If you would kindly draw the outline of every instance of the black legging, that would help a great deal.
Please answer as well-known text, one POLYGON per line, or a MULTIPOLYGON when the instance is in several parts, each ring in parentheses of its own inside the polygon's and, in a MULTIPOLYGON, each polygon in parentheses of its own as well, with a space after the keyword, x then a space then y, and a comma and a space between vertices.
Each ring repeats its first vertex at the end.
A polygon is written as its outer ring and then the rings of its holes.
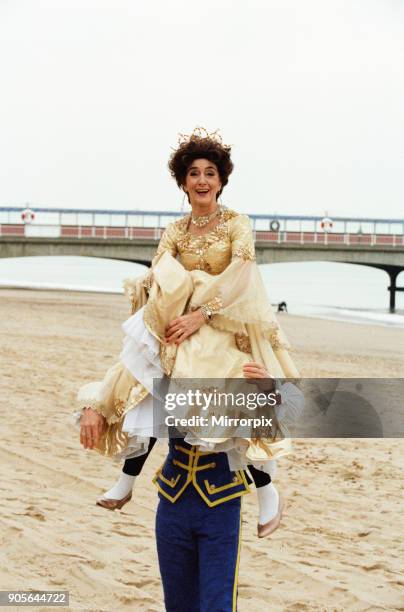
POLYGON ((122 470, 125 474, 133 476, 137 476, 141 473, 143 466, 147 459, 149 455, 157 440, 155 437, 151 437, 147 452, 147 453, 141 455, 133 458, 126 459, 122 470))
MULTIPOLYGON (((134 458, 126 459, 122 470, 125 474, 133 476, 138 476, 141 472, 144 465, 148 457, 156 442, 156 438, 151 437, 147 452, 147 453, 141 455, 134 458)), ((270 475, 256 468, 252 465, 248 465, 248 469, 253 479, 256 488, 262 487, 270 483, 271 479, 270 475)), ((251 481, 246 474, 249 484, 251 481)))

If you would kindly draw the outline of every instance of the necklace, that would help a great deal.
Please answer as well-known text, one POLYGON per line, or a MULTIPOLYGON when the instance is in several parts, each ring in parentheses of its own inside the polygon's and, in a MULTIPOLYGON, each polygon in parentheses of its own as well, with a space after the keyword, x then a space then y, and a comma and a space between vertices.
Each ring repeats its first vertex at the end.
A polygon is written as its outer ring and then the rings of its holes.
POLYGON ((195 216, 191 214, 191 223, 196 226, 200 228, 204 227, 220 212, 221 208, 222 207, 218 206, 217 207, 214 212, 207 215, 195 216))

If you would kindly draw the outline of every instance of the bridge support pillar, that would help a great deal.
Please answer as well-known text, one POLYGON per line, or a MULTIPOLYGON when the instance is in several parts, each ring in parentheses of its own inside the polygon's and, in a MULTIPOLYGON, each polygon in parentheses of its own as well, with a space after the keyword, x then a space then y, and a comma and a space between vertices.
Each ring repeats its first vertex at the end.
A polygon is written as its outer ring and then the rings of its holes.
POLYGON ((390 279, 390 285, 388 286, 388 290, 390 294, 389 301, 389 309, 390 313, 394 313, 395 311, 395 300, 396 284, 397 272, 395 271, 390 271, 392 270, 388 271, 390 279))
POLYGON ((394 313, 396 306, 395 299, 396 295, 396 291, 404 291, 404 287, 397 287, 396 282, 397 277, 401 270, 399 269, 389 267, 386 271, 388 272, 390 279, 390 284, 388 290, 390 294, 389 305, 389 309, 390 313, 394 313))
MULTIPOLYGON (((390 280, 390 284, 387 288, 389 292, 389 313, 395 313, 396 307, 396 291, 404 291, 404 287, 397 287, 396 283, 397 277, 400 273, 400 272, 404 272, 404 267, 396 265, 374 264, 368 263, 359 264, 357 265, 362 265, 383 270, 389 275, 390 280)), ((342 263, 352 263, 346 261, 342 263)))

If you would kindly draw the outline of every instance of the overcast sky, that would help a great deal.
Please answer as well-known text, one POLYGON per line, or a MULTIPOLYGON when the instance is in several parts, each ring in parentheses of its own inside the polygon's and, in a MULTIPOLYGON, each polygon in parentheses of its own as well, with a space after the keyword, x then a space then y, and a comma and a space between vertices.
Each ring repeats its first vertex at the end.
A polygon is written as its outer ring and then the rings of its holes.
POLYGON ((265 213, 346 215, 403 218, 404 193, 404 4, 403 0, 55 0, 0 0, 0 206, 22 205, 29 200, 34 206, 125 209, 180 210, 181 196, 167 170, 167 160, 179 132, 190 133, 196 125, 221 130, 224 142, 232 144, 235 170, 223 195, 223 203, 242 212, 265 213))

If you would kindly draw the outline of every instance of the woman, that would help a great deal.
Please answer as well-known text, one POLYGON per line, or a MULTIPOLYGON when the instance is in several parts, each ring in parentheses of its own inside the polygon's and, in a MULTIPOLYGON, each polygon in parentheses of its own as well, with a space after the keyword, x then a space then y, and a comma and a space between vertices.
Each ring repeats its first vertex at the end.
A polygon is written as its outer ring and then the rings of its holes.
MULTIPOLYGON (((253 236, 248 218, 219 205, 217 201, 233 168, 229 147, 223 144, 217 134, 208 134, 199 129, 183 140, 170 159, 169 168, 179 187, 185 191, 192 208, 192 213, 168 226, 161 240, 149 274, 140 281, 126 286, 132 300, 134 316, 125 324, 127 334, 120 362, 110 370, 102 383, 86 385, 80 392, 81 408, 86 408, 81 419, 81 441, 86 448, 95 448, 105 455, 118 455, 129 448, 132 455, 146 453, 152 446, 151 436, 145 435, 151 407, 147 403, 153 390, 150 380, 159 370, 173 379, 202 378, 238 378, 299 377, 287 351, 288 346, 269 305, 255 260, 253 236), (142 375, 139 362, 144 356, 142 375)), ((154 479, 160 498, 156 521, 157 544, 167 610, 236 610, 237 573, 240 544, 240 498, 249 490, 243 469, 246 465, 267 466, 277 457, 288 452, 288 440, 229 435, 214 441, 196 426, 170 440, 167 460, 154 479)))

